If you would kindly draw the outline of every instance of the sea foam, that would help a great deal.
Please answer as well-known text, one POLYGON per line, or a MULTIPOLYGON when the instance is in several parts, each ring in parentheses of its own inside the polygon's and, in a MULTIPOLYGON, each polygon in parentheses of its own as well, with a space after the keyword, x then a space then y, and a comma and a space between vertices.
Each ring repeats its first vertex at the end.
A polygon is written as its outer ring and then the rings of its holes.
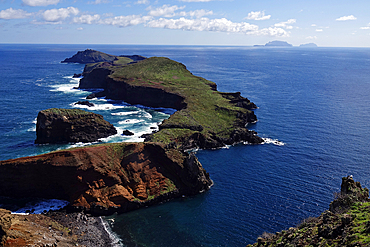
POLYGON ((276 139, 267 138, 263 138, 264 142, 263 144, 272 144, 278 146, 284 146, 285 144, 285 143, 276 139))

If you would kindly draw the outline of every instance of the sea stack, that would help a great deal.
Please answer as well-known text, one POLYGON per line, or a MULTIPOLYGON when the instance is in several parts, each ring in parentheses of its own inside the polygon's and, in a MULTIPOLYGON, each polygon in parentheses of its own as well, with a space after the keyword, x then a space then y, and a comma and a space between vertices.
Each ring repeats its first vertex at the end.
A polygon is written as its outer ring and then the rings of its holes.
POLYGON ((82 142, 84 143, 97 141, 98 139, 107 137, 118 133, 114 126, 105 120, 102 115, 97 114, 77 109, 62 109, 54 108, 41 111, 40 111, 37 118, 36 131, 37 138, 35 142, 36 144, 57 143, 73 143, 82 142))

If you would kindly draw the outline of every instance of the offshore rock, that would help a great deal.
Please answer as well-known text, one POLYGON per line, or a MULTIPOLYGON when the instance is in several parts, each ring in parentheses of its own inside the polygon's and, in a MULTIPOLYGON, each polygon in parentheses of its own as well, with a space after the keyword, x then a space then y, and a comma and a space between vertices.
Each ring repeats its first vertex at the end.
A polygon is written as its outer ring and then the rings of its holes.
POLYGON ((72 208, 85 210, 90 213, 101 215, 110 214, 114 212, 124 212, 184 195, 194 195, 210 188, 212 182, 207 173, 194 155, 169 148, 157 143, 113 143, 53 152, 47 154, 4 161, 0 161, 0 196, 5 196, 21 198, 28 197, 52 198, 69 201, 72 208))
POLYGON ((96 106, 94 104, 88 101, 79 101, 73 104, 76 105, 84 105, 90 107, 96 106))
POLYGON ((37 138, 35 143, 39 144, 52 143, 71 143, 84 142, 84 143, 97 141, 97 140, 117 133, 117 131, 113 125, 103 119, 101 115, 77 109, 63 109, 54 108, 40 111, 37 118, 36 131, 37 138))

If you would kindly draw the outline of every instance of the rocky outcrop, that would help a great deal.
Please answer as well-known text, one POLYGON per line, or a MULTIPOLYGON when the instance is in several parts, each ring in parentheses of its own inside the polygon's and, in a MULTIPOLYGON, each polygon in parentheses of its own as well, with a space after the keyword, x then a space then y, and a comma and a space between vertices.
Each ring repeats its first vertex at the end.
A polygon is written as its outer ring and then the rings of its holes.
POLYGON ((257 109, 257 106, 252 102, 248 99, 244 97, 242 97, 240 92, 235 92, 237 93, 221 93, 222 96, 227 99, 230 100, 230 103, 233 104, 238 107, 244 108, 250 110, 257 109))
POLYGON ((369 246, 370 232, 370 211, 369 190, 366 188, 362 188, 359 182, 355 182, 351 176, 342 178, 341 191, 330 205, 329 209, 316 218, 311 217, 305 220, 296 227, 292 227, 287 230, 274 234, 270 233, 265 233, 257 239, 257 243, 247 246, 251 247, 270 246, 349 246, 369 246))
POLYGON ((52 143, 62 143, 93 142, 105 137, 116 134, 117 132, 113 125, 103 119, 101 115, 77 109, 61 109, 54 108, 40 111, 37 117, 36 132, 37 138, 35 143, 39 144, 52 143))
POLYGON ((92 70, 92 71, 88 73, 84 73, 84 77, 80 80, 79 87, 81 89, 101 88, 106 88, 107 83, 106 80, 107 76, 111 74, 112 71, 108 68, 100 67, 101 68, 96 68, 92 70))
POLYGON ((76 105, 82 105, 90 107, 96 106, 94 104, 88 101, 79 101, 73 104, 76 105))
POLYGON ((4 161, 0 161, 0 195, 14 197, 36 197, 62 199, 71 202, 71 207, 84 209, 88 212, 98 214, 109 214, 115 212, 124 212, 183 195, 193 195, 208 189, 212 184, 208 174, 201 166, 194 154, 189 154, 154 143, 119 143, 115 144, 107 144, 63 151, 59 151, 33 157, 28 157, 4 161))

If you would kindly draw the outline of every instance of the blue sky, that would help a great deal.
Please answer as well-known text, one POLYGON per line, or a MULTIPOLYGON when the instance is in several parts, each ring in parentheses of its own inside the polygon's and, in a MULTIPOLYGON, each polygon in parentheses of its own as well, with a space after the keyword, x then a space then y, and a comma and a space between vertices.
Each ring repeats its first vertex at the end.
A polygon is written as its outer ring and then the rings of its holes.
POLYGON ((283 40, 295 45, 314 42, 320 46, 333 47, 370 47, 370 1, 316 0, 281 0, 277 1, 267 0, 179 0, 175 1, 149 0, 38 0, 0 0, 0 43, 45 43, 76 44, 145 44, 168 45, 247 45, 263 44, 273 40, 283 40))

